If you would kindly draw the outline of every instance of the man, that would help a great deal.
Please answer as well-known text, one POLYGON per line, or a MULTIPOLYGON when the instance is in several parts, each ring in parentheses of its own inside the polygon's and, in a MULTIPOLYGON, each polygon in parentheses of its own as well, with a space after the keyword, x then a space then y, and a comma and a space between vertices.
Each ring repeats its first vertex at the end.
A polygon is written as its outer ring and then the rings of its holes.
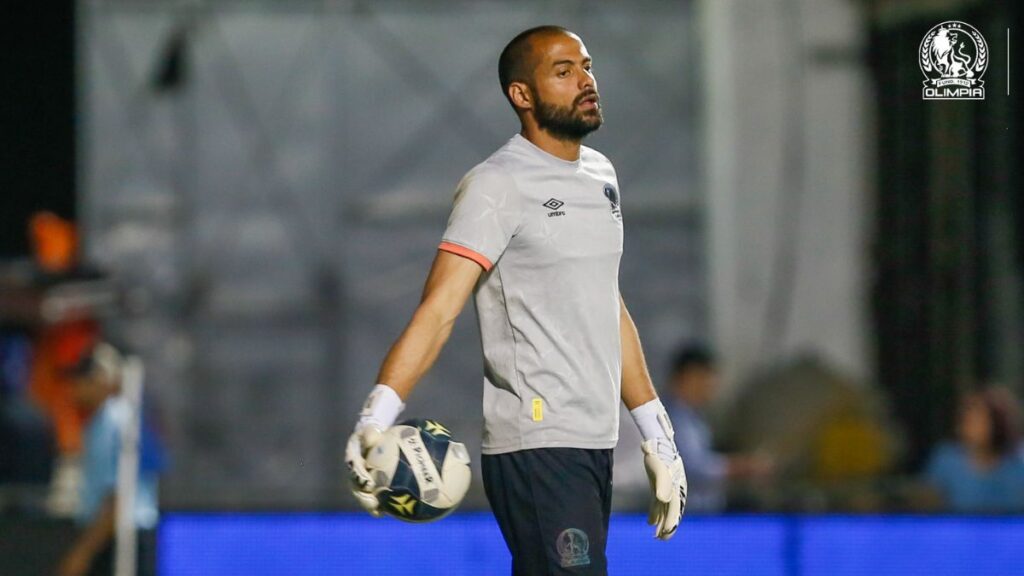
MULTIPOLYGON (((120 393, 123 360, 121 354, 111 345, 101 342, 85 355, 72 372, 75 400, 84 411, 91 413, 83 439, 83 477, 78 515, 79 535, 62 560, 58 569, 59 576, 110 575, 114 568, 117 472, 122 430, 133 409, 120 393)), ((137 528, 137 574, 155 574, 155 530, 158 520, 158 477, 166 464, 162 445, 144 416, 141 427, 139 472, 133 512, 137 528)))
POLYGON ((667 540, 677 528, 685 501, 686 487, 683 465, 675 449, 670 421, 651 384, 635 326, 619 294, 618 271, 623 241, 617 177, 606 157, 580 143, 604 121, 590 57, 579 36, 559 27, 545 26, 524 31, 508 44, 498 60, 501 88, 521 121, 521 132, 466 175, 458 187, 450 219, 413 319, 388 353, 345 453, 359 502, 373 514, 379 514, 374 484, 362 459, 384 429, 392 425, 416 383, 435 360, 468 296, 474 293, 484 355, 484 423, 482 468, 485 490, 512 556, 514 574, 606 574, 605 546, 611 495, 612 450, 618 439, 618 399, 630 409, 644 439, 641 449, 654 494, 649 521, 656 526, 656 537, 667 540))
POLYGON ((718 390, 718 379, 714 355, 707 349, 698 345, 682 347, 675 356, 672 367, 669 414, 680 430, 676 438, 678 451, 687 463, 689 487, 688 502, 690 511, 709 512, 720 512, 725 506, 724 489, 727 482, 734 479, 762 477, 770 474, 773 469, 773 461, 764 455, 722 454, 714 451, 710 429, 703 415, 703 411, 713 400, 718 390))

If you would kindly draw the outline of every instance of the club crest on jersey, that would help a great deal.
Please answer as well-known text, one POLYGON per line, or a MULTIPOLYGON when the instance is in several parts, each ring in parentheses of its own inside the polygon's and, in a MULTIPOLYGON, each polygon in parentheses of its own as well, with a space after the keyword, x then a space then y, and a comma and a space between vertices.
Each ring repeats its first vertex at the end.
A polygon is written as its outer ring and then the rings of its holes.
POLYGON ((554 198, 551 198, 542 205, 552 211, 548 213, 548 217, 564 216, 565 212, 558 209, 564 206, 564 202, 554 198))
POLYGON ((615 187, 609 183, 604 185, 604 194, 608 200, 609 200, 612 214, 616 221, 622 222, 621 211, 619 205, 619 197, 615 187))

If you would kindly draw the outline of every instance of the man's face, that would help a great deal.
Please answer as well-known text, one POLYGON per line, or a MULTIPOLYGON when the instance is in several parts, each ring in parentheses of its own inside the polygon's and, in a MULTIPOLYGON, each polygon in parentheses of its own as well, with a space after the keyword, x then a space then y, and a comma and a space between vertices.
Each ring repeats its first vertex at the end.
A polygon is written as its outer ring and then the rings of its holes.
POLYGON ((699 408, 710 404, 714 399, 718 386, 717 372, 712 367, 698 366, 692 366, 674 375, 674 388, 677 395, 692 406, 699 408))
POLYGON ((592 60, 583 43, 576 37, 563 34, 554 34, 534 39, 533 49, 538 56, 538 62, 530 88, 534 97, 533 113, 539 127, 556 138, 568 140, 579 140, 600 127, 603 121, 599 95, 596 88, 596 81, 592 71, 592 60))
POLYGON ((74 380, 74 397, 77 403, 83 408, 88 411, 96 410, 108 398, 117 393, 117 386, 105 378, 97 374, 77 376, 74 380))
POLYGON ((970 396, 963 401, 960 407, 959 418, 957 425, 957 430, 961 441, 973 448, 984 449, 990 448, 992 444, 993 423, 989 412, 980 396, 970 396))

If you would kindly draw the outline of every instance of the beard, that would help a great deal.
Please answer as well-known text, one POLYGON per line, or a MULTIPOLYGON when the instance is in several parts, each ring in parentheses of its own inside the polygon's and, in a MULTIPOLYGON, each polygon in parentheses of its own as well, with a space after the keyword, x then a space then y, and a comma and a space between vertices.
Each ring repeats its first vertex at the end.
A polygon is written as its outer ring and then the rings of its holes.
POLYGON ((589 92, 581 94, 574 100, 571 106, 561 106, 543 101, 534 89, 535 99, 534 115, 539 127, 557 139, 578 141, 599 128, 604 123, 599 103, 594 109, 584 111, 578 108, 583 99, 597 93, 589 92))

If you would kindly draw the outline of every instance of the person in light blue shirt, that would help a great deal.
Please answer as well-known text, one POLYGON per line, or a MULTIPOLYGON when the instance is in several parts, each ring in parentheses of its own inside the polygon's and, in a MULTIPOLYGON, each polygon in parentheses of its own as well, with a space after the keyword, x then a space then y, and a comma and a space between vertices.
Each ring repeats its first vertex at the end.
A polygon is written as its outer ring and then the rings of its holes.
MULTIPOLYGON (((99 343, 74 369, 75 397, 79 405, 91 414, 83 437, 83 470, 77 521, 81 528, 78 538, 62 560, 57 573, 63 576, 109 575, 112 571, 118 463, 121 446, 121 432, 131 417, 131 405, 119 394, 121 357, 114 347, 99 343)), ((153 536, 158 520, 158 476, 165 466, 163 449, 144 413, 140 433, 140 459, 133 514, 138 532, 139 554, 139 574, 153 574, 153 536)))
POLYGON ((703 412, 713 401, 718 388, 718 378, 714 355, 701 345, 689 345, 680 349, 674 358, 671 371, 669 400, 667 410, 675 427, 675 442, 685 464, 689 488, 687 500, 687 511, 711 513, 721 511, 726 505, 725 490, 730 480, 768 476, 773 470, 773 461, 765 455, 725 454, 714 451, 712 433, 703 412))
POLYGON ((958 416, 955 442, 942 443, 934 449, 925 470, 925 481, 939 493, 946 507, 951 511, 967 513, 1024 513, 1024 459, 1019 441, 1019 408, 1013 394, 1002 388, 992 388, 969 394, 962 401, 958 416))

